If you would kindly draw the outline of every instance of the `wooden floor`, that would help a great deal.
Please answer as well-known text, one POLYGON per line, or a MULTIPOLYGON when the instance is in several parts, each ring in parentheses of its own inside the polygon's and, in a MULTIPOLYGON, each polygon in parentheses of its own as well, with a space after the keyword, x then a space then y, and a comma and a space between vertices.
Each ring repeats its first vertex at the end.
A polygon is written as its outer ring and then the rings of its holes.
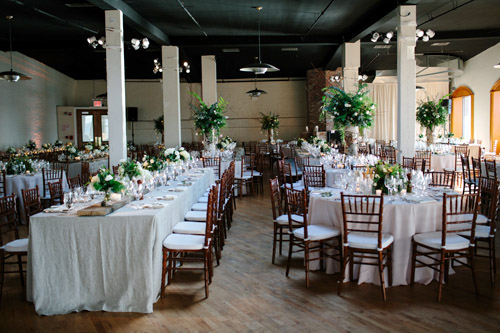
POLYGON ((477 265, 481 296, 475 297, 470 271, 466 269, 458 269, 444 288, 442 303, 436 303, 437 284, 393 287, 388 289, 388 301, 383 303, 378 286, 367 284, 346 284, 341 298, 336 293, 338 276, 314 271, 311 276, 311 287, 306 290, 302 262, 297 254, 289 279, 285 277, 285 256, 278 257, 276 265, 271 265, 272 223, 268 192, 263 196, 239 200, 234 222, 224 249, 221 265, 216 268, 209 299, 204 299, 202 276, 191 272, 179 272, 172 284, 166 290, 166 298, 155 303, 153 314, 87 312, 47 317, 40 317, 35 313, 33 305, 25 301, 24 294, 16 275, 7 276, 4 286, 3 299, 0 305, 0 332, 48 331, 53 332, 160 332, 253 331, 376 332, 387 331, 492 332, 500 330, 500 285, 494 288, 490 285, 487 262, 481 259, 477 265))

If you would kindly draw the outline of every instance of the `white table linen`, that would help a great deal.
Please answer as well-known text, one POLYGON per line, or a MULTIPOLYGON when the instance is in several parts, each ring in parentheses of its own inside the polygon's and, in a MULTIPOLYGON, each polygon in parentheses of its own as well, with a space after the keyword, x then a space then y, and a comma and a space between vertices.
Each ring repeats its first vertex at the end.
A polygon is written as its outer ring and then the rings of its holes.
POLYGON ((42 213, 32 217, 30 235, 27 282, 27 298, 34 303, 36 312, 41 315, 53 315, 85 310, 92 311, 135 312, 151 313, 160 291, 162 263, 162 242, 176 223, 184 219, 184 215, 214 181, 213 172, 206 172, 189 187, 182 187, 173 182, 169 188, 186 188, 183 192, 168 191, 168 187, 162 187, 146 195, 143 201, 131 203, 106 216, 78 217, 75 213, 65 214, 50 214, 42 213), (156 198, 170 194, 177 197, 172 201, 157 201, 165 206, 160 209, 133 209, 139 204, 156 202, 156 198))
POLYGON ((449 169, 453 170, 455 167, 455 155, 453 154, 446 154, 440 155, 436 154, 432 154, 431 157, 431 168, 435 171, 444 171, 445 169, 449 169))
MULTIPOLYGON (((393 286, 409 284, 411 271, 411 246, 412 236, 417 233, 432 232, 441 230, 441 222, 442 202, 438 201, 427 203, 409 203, 402 201, 395 201, 389 204, 390 199, 386 195, 383 214, 383 232, 392 234, 394 238, 393 252, 392 256, 393 286)), ((329 198, 324 198, 318 195, 311 194, 309 205, 309 224, 322 225, 343 229, 342 210, 340 200, 336 199, 340 196, 340 190, 334 189, 325 189, 332 192, 333 196, 329 198)), ((374 283, 380 285, 378 270, 377 266, 361 265, 361 272, 359 265, 355 265, 354 274, 359 277, 358 283, 374 283)), ((414 281, 425 284, 430 283, 436 276, 433 270, 428 268, 417 268, 414 281)), ((334 261, 330 259, 326 261, 326 273, 331 274, 340 271, 340 266, 334 261)), ((318 269, 320 264, 314 261, 311 265, 311 269, 318 269)), ((349 272, 346 272, 346 282, 349 281, 349 272)), ((385 278, 386 284, 388 271, 385 269, 385 278)))

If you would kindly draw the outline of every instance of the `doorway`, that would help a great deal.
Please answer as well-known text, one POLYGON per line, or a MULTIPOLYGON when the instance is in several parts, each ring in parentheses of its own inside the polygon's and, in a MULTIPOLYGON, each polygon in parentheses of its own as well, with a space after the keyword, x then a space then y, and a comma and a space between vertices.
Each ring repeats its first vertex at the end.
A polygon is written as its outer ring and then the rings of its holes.
MULTIPOLYGON (((500 79, 494 85, 490 93, 490 141, 491 149, 493 149, 494 141, 496 140, 500 141, 500 79)), ((494 154, 498 155, 500 151, 500 148, 497 144, 497 148, 494 154)))
POLYGON ((107 109, 102 110, 88 109, 86 110, 77 110, 77 138, 78 148, 81 149, 87 144, 96 142, 96 138, 100 138, 102 144, 109 144, 109 121, 107 109))
POLYGON ((459 87, 453 92, 452 97, 451 127, 451 131, 456 138, 464 138, 468 143, 470 139, 474 139, 474 95, 470 89, 466 87, 459 87))

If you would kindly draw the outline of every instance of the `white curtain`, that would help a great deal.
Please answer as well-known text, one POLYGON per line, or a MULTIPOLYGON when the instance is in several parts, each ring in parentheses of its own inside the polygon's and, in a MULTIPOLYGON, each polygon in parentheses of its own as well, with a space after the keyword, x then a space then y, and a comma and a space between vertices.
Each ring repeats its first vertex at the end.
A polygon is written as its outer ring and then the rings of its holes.
MULTIPOLYGON (((369 85, 370 95, 377 106, 374 117, 373 125, 368 135, 369 137, 387 141, 397 139, 397 83, 374 83, 369 85)), ((424 87, 424 90, 417 90, 416 99, 417 105, 422 101, 429 99, 437 101, 449 92, 449 87, 448 82, 434 82, 430 83, 418 83, 418 85, 424 87)), ((420 134, 420 127, 417 123, 416 130, 420 134)))

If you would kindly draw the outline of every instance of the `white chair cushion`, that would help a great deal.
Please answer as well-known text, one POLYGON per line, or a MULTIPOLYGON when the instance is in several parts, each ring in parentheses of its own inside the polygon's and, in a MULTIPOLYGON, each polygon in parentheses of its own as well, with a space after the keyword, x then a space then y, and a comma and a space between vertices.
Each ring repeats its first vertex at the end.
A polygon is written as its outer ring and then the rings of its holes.
POLYGON ((250 174, 246 175, 244 173, 243 177, 237 176, 234 178, 237 180, 248 180, 252 179, 252 176, 250 174))
POLYGON ((185 215, 185 219, 186 221, 205 222, 207 218, 207 212, 205 211, 190 211, 185 215))
POLYGON ((208 196, 206 197, 202 197, 198 199, 198 203, 208 203, 208 196))
MULTIPOLYGON (((348 241, 348 246, 352 248, 378 250, 378 233, 362 232, 350 232, 347 237, 348 241)), ((394 241, 394 237, 390 234, 382 234, 382 249, 386 248, 394 241)))
MULTIPOLYGON (((452 215, 448 217, 448 221, 452 222, 467 221, 471 221, 473 218, 473 214, 462 214, 460 215, 452 215)), ((478 214, 476 219, 476 223, 481 224, 485 224, 488 222, 488 218, 486 216, 479 214, 478 214)))
POLYGON ((195 222, 181 221, 183 222, 178 222, 174 227, 172 231, 177 234, 182 234, 201 235, 205 235, 206 223, 200 222, 195 222))
MULTIPOLYGON (((340 234, 340 230, 336 228, 329 227, 320 225, 308 225, 307 227, 308 233, 308 237, 311 241, 327 239, 339 236, 340 234)), ((293 230, 293 233, 296 238, 304 239, 304 227, 293 230)))
MULTIPOLYGON (((279 216, 276 220, 276 222, 280 225, 288 225, 289 221, 288 218, 288 214, 286 214, 279 216)), ((295 221, 299 223, 303 223, 303 217, 299 215, 292 214, 292 221, 295 221)))
POLYGON ((195 203, 191 208, 192 211, 205 211, 205 213, 208 209, 208 203, 195 203))
MULTIPOLYGON (((414 235, 413 238, 416 243, 420 244, 436 249, 442 249, 442 232, 432 232, 430 233, 423 233, 414 235)), ((448 233, 446 237, 446 245, 445 249, 450 250, 469 249, 469 240, 454 233, 448 233)))
POLYGON ((6 244, 4 248, 5 252, 27 252, 28 250, 28 238, 24 238, 22 239, 18 239, 13 241, 6 244))
POLYGON ((201 250, 204 246, 205 236, 194 235, 178 234, 171 234, 167 236, 163 242, 164 247, 170 250, 201 250))
POLYGON ((209 193, 210 192, 206 192, 201 196, 203 197, 207 197, 208 199, 209 193))
MULTIPOLYGON (((491 227, 487 225, 476 225, 475 237, 478 238, 488 238, 490 237, 490 233, 491 227)), ((457 233, 462 236, 470 237, 470 232, 468 231, 467 232, 463 232, 457 233)))

